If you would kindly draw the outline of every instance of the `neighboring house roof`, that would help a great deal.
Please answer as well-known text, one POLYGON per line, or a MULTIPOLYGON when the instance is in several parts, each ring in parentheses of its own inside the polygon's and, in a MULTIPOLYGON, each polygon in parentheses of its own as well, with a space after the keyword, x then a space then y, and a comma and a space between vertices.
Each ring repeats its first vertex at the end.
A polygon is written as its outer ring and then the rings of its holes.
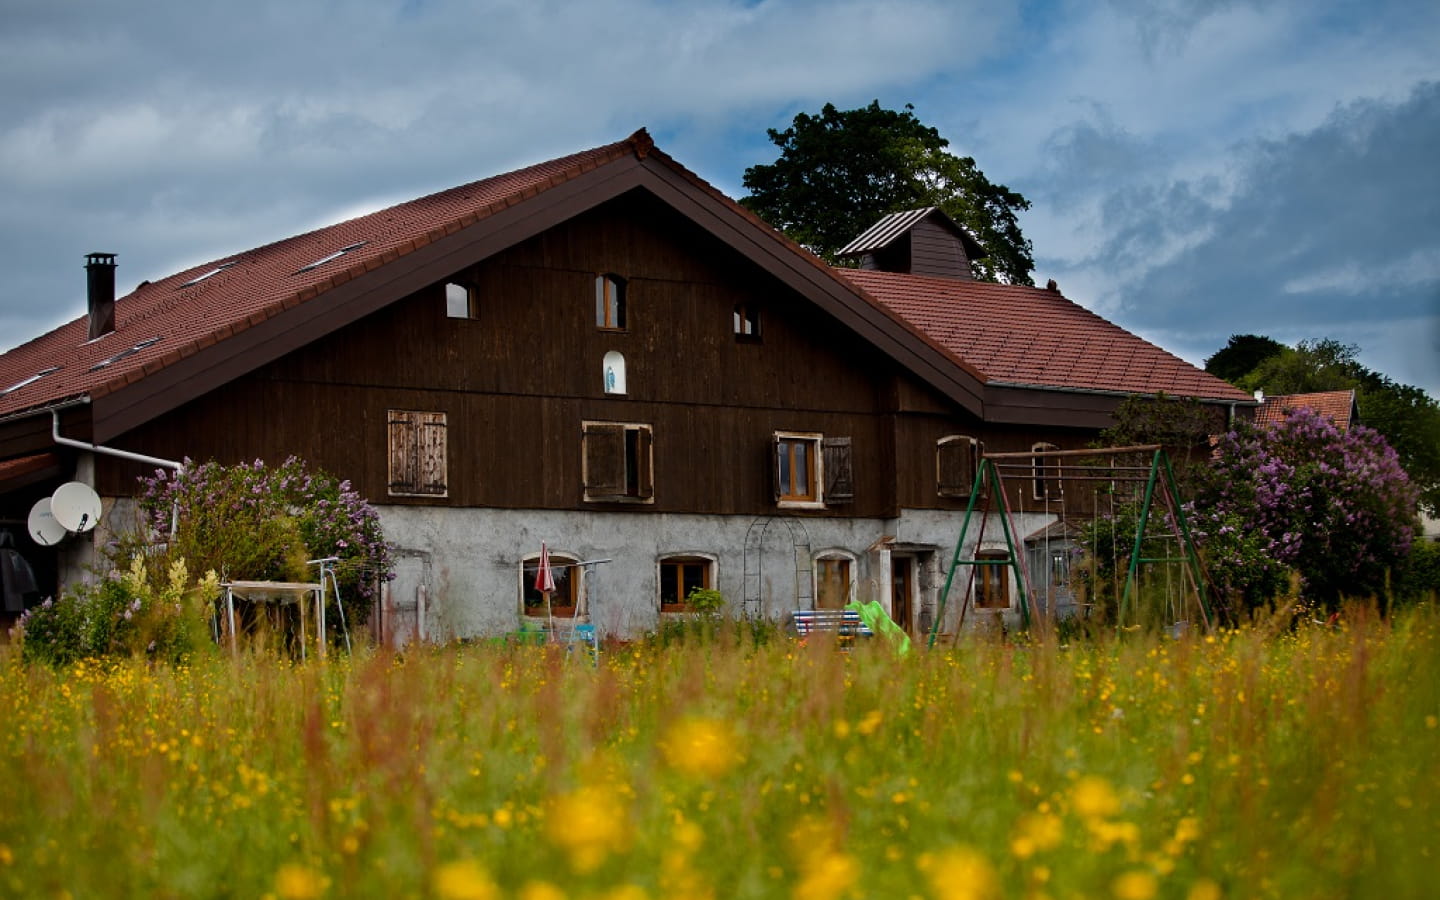
POLYGON ((866 270, 836 270, 871 296, 912 323, 952 355, 965 360, 982 373, 988 384, 1076 390, 1190 396, 1220 401, 1253 402, 1251 395, 1188 363, 1063 297, 1057 290, 866 270))
MULTIPOLYGON (((1249 397, 1065 300, 1034 289, 831 268, 660 151, 643 129, 621 141, 450 189, 327 227, 195 266, 137 289, 115 301, 116 330, 90 342, 86 315, 0 355, 0 421, 79 398, 91 401, 89 439, 101 443, 486 258, 630 190, 645 189, 878 348, 923 381, 975 414, 998 421, 1042 422, 1048 414, 1031 397, 1015 398, 1011 387, 1034 385, 1098 393, 1165 392, 1247 402, 1249 397)), ((1098 409, 1073 413, 1093 424, 1110 414, 1098 409)))
POLYGON ((1358 422, 1358 410, 1355 390, 1333 391, 1269 396, 1265 397, 1256 412, 1254 421, 1257 426, 1270 426, 1282 423, 1290 410, 1308 408, 1318 415, 1332 420, 1338 429, 1345 431, 1358 422))
POLYGON ((963 244, 968 258, 977 259, 988 255, 979 242, 938 207, 927 207, 918 209, 903 211, 887 215, 837 252, 838 257, 858 256, 885 248, 907 233, 918 223, 927 218, 932 218, 959 238, 963 244))

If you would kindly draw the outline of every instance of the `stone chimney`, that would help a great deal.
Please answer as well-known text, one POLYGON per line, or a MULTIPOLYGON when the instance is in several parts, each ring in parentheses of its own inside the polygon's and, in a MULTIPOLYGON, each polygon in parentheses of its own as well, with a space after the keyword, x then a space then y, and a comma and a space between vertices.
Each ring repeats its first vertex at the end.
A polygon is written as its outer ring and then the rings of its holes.
POLYGON ((86 255, 86 264, 88 288, 88 313, 89 325, 88 336, 91 341, 115 330, 115 254, 94 252, 86 255))

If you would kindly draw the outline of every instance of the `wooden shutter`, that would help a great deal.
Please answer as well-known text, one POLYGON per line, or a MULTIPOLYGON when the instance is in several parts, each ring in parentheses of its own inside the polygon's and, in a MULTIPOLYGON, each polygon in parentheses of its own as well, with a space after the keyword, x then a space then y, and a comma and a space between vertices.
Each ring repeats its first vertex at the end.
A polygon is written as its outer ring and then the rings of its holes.
POLYGON ((968 497, 972 489, 975 470, 975 458, 973 442, 968 437, 948 437, 940 440, 937 444, 937 491, 941 496, 954 497, 968 497))
POLYGON ((854 500, 851 437, 830 437, 822 439, 823 471, 825 480, 823 498, 826 503, 848 503, 854 500))
POLYGON ((433 496, 446 496, 448 492, 447 435, 446 414, 441 412, 422 412, 413 414, 416 418, 416 442, 418 461, 418 493, 433 496))
POLYGON ((774 500, 778 503, 782 497, 781 464, 781 435, 773 435, 770 451, 770 468, 772 479, 772 489, 774 500))
POLYGON ((418 492, 419 483, 418 462, 416 454, 415 426, 415 414, 408 411, 388 410, 389 492, 393 494, 410 494, 418 492))
POLYGON ((389 493, 400 495, 447 496, 447 465, 446 414, 438 412, 420 412, 401 410, 388 410, 389 493))
POLYGON ((636 458, 633 462, 637 471, 637 497, 644 499, 651 499, 654 495, 653 472, 653 437, 651 429, 647 426, 638 427, 635 444, 636 448, 636 458))
POLYGON ((624 425, 600 424, 588 424, 584 426, 583 440, 585 471, 585 490, 588 495, 611 497, 624 495, 626 486, 625 451, 625 429, 624 425))

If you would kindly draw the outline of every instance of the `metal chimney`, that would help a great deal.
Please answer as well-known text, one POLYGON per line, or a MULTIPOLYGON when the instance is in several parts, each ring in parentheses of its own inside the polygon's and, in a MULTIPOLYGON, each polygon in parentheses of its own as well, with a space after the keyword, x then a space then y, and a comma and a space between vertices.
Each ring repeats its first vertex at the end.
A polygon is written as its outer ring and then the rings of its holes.
POLYGON ((115 331, 115 253, 87 253, 85 267, 87 271, 88 293, 89 339, 93 340, 111 332, 115 331))

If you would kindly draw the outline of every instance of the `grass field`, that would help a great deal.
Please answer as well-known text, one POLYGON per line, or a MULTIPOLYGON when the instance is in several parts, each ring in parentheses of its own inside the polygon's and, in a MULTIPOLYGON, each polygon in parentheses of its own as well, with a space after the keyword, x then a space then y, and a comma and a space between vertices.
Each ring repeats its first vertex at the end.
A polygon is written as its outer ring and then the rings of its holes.
POLYGON ((1425 607, 1384 623, 1356 612, 1340 628, 1252 629, 1174 641, 1135 634, 1088 643, 978 641, 898 659, 876 644, 845 654, 776 637, 758 646, 735 638, 605 652, 598 667, 551 648, 456 647, 299 665, 264 656, 206 657, 186 668, 80 665, 63 671, 21 666, 12 652, 0 666, 0 895, 95 897, 735 898, 1062 898, 1431 897, 1440 888, 1440 617, 1425 607))

